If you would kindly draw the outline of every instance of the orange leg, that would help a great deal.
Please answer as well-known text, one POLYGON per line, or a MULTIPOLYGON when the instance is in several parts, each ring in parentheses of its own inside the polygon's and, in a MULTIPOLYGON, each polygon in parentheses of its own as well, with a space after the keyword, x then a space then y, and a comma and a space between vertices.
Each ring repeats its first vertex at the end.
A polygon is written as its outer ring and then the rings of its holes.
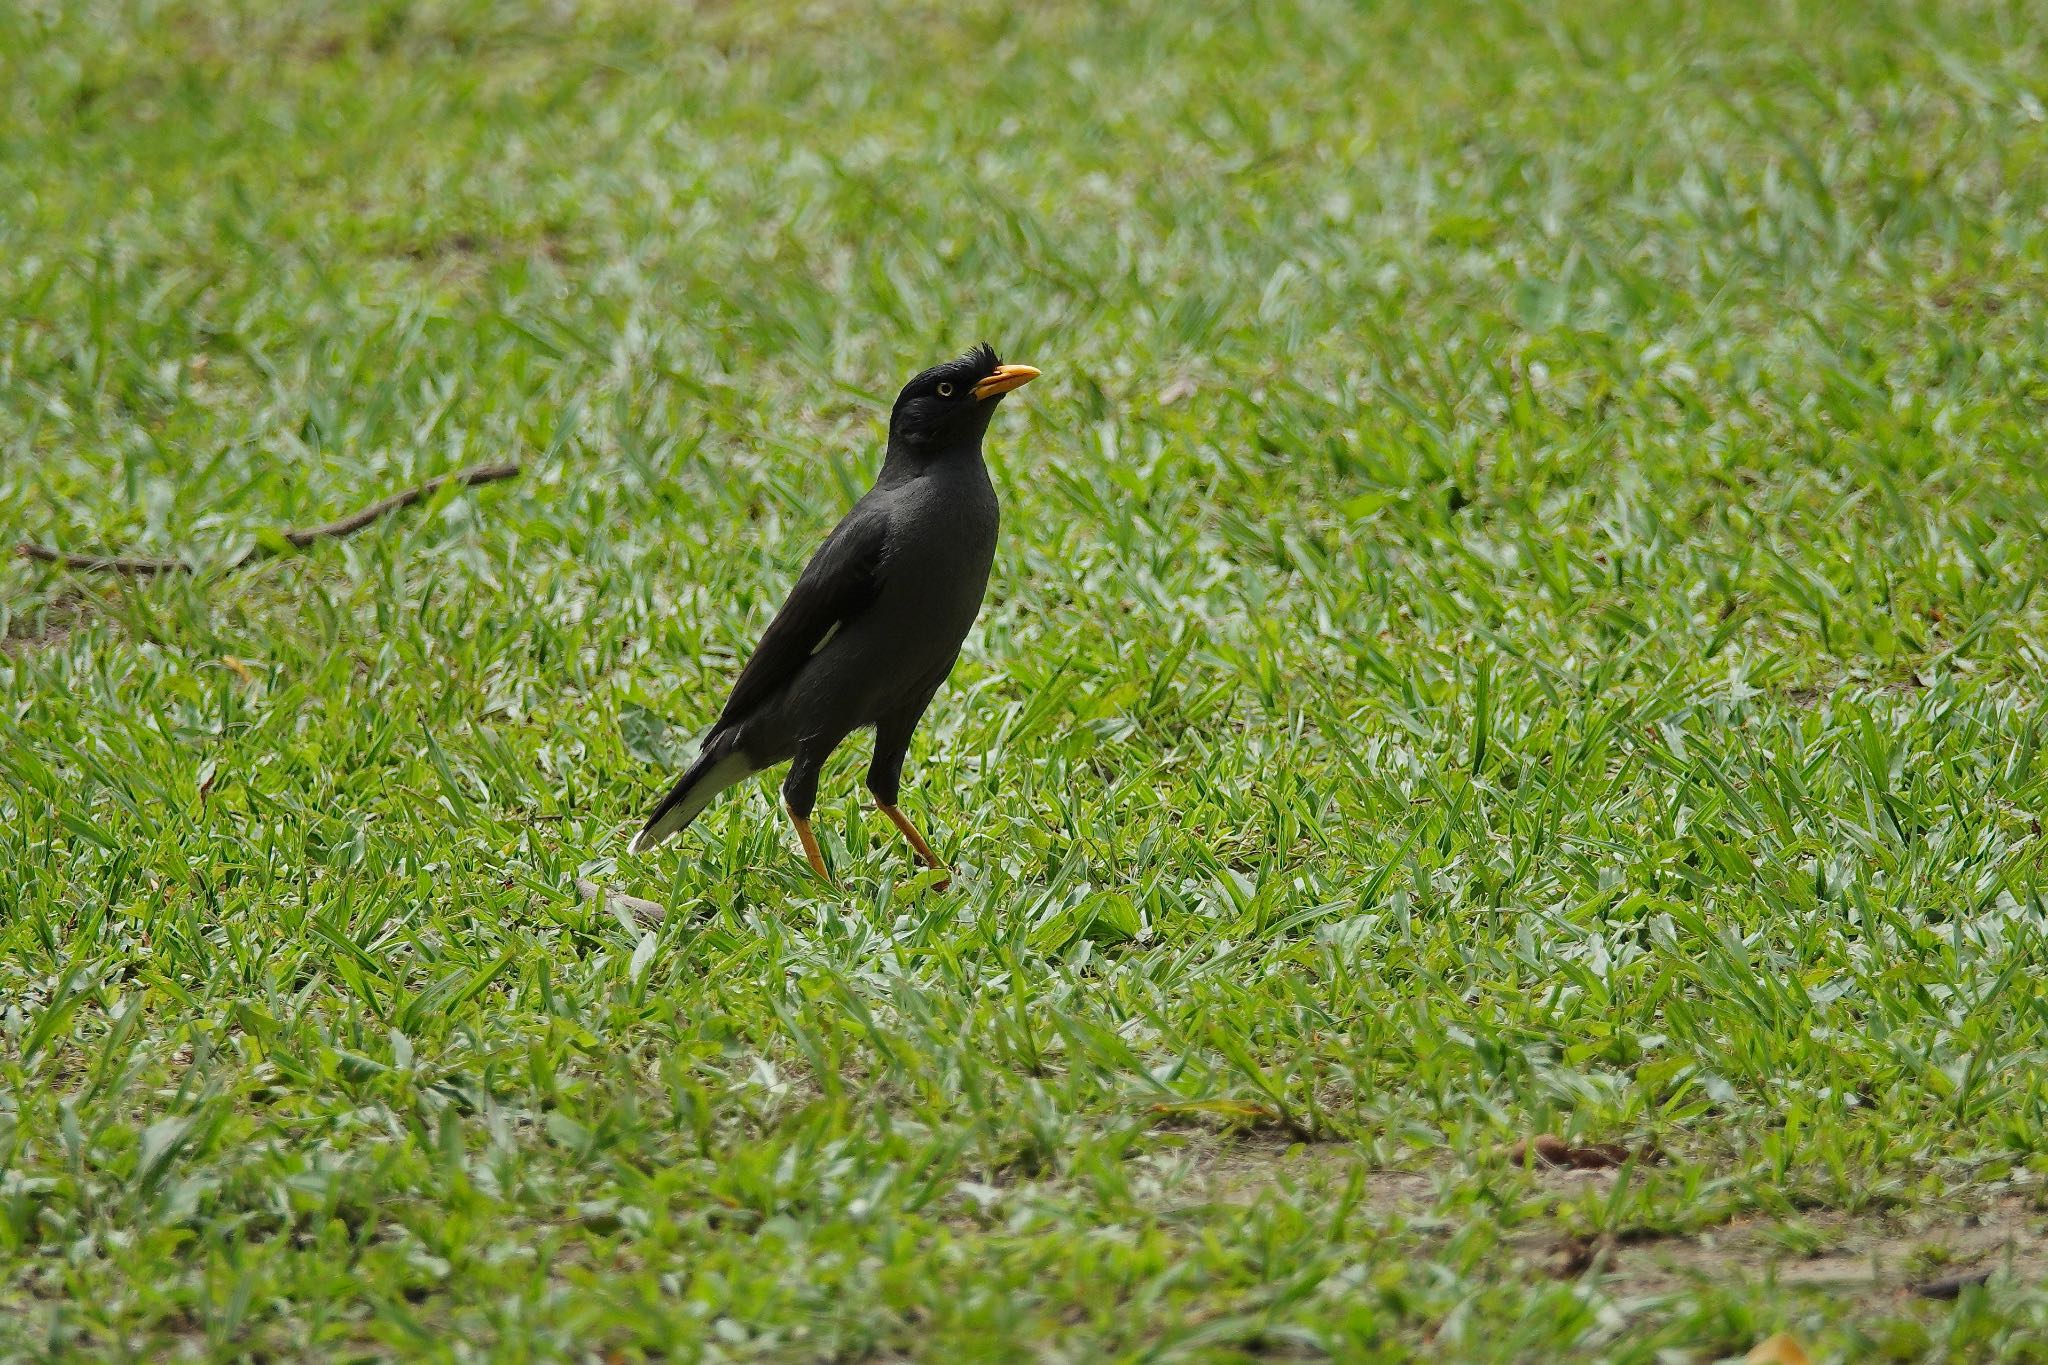
POLYGON ((813 871, 829 884, 832 880, 807 817, 798 815, 791 808, 789 813, 804 853, 813 871))
POLYGON ((950 874, 905 813, 898 806, 878 801, 878 807, 909 841, 918 857, 927 867, 945 873, 935 885, 935 889, 942 891, 950 886, 950 874))

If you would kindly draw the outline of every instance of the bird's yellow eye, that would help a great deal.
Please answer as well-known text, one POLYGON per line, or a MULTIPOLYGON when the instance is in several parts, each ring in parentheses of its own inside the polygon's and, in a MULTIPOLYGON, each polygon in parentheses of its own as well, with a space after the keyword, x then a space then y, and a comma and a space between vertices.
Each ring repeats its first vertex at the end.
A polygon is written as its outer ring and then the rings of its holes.
POLYGON ((954 386, 949 382, 942 382, 937 387, 937 392, 940 397, 945 398, 950 398, 954 392, 954 386))

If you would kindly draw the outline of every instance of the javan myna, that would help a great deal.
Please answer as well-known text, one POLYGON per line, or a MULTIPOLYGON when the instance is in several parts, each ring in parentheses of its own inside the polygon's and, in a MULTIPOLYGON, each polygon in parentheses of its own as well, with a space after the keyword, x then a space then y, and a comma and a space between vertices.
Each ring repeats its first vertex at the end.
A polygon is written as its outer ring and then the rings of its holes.
POLYGON ((891 412, 886 456, 875 484, 845 516, 814 555, 743 669, 694 763, 657 806, 632 844, 639 853, 686 827, 718 793, 761 771, 791 761, 782 791, 805 856, 819 877, 830 878, 809 823, 822 764, 853 731, 872 726, 876 740, 866 783, 878 804, 929 868, 943 866, 896 801, 911 735, 954 662, 983 600, 996 542, 1000 509, 982 457, 982 438, 1002 397, 1040 374, 1029 365, 1003 364, 985 344, 916 376, 902 389, 891 412))

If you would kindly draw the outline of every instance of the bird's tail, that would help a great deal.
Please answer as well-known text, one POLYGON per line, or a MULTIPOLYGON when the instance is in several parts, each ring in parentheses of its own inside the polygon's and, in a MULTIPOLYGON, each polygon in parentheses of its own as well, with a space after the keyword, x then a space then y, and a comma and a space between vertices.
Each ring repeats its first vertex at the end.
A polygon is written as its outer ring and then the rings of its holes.
POLYGON ((688 826, 716 795, 758 771, 728 734, 708 740, 694 763, 662 799, 632 843, 631 852, 638 854, 652 849, 668 837, 688 826))

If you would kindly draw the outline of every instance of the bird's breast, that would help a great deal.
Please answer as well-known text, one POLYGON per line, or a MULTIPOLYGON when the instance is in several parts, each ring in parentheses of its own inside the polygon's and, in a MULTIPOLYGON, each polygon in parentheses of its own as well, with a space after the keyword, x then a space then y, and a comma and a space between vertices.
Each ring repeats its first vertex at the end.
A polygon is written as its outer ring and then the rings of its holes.
POLYGON ((925 627, 946 650, 956 648, 979 611, 994 558, 999 519, 995 496, 983 471, 979 479, 920 480, 928 486, 909 490, 900 509, 891 512, 889 541, 881 571, 882 596, 894 599, 898 609, 922 618, 925 627))
POLYGON ((994 557, 998 517, 994 496, 983 474, 980 489, 916 481, 926 487, 890 489, 886 541, 876 572, 876 598, 831 638, 806 667, 796 686, 797 706, 822 731, 871 724, 909 704, 921 703, 950 669, 979 612, 994 557))

